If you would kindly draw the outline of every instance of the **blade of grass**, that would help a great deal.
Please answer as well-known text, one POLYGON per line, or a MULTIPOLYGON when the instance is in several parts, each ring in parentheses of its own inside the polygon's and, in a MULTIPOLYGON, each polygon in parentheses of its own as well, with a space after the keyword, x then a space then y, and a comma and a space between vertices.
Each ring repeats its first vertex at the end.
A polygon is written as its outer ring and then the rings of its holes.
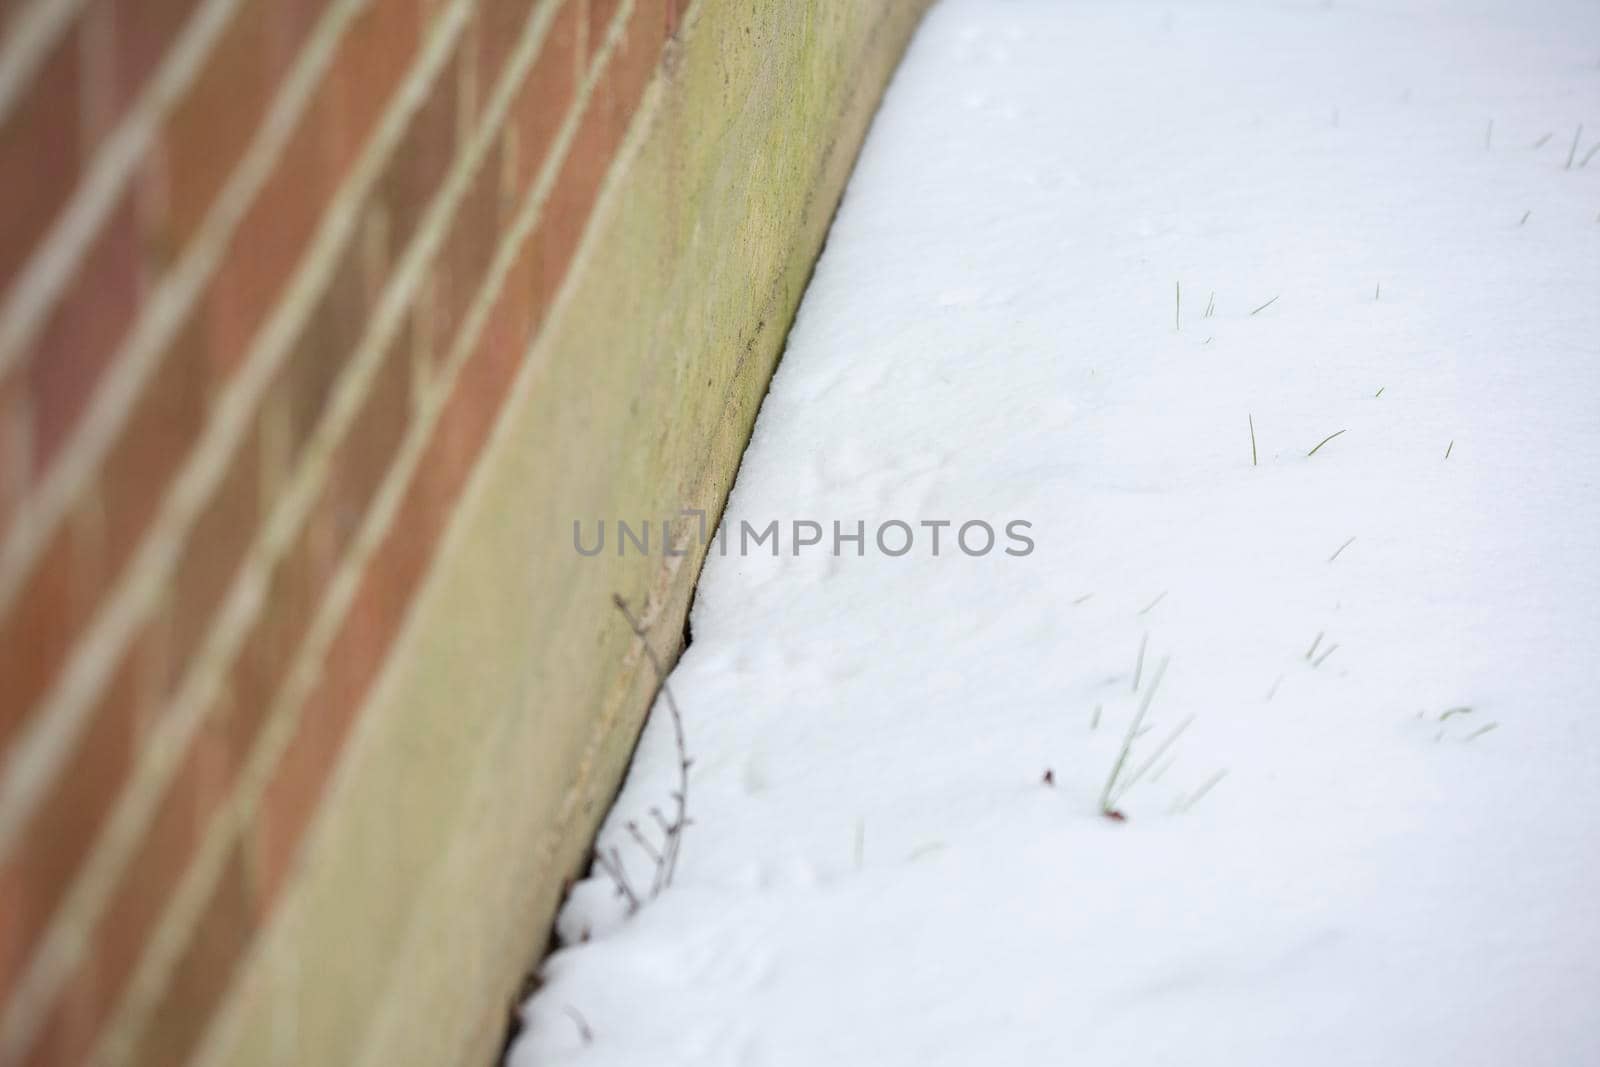
POLYGON ((1169 659, 1164 657, 1154 673, 1150 687, 1146 692, 1129 727, 1101 794, 1099 806, 1102 813, 1108 814, 1114 811, 1111 799, 1134 742, 1140 732, 1140 727, 1164 675, 1169 659))
POLYGON ((1315 455, 1318 450, 1332 440, 1346 432, 1346 429, 1341 429, 1323 439, 1306 454, 1308 458, 1315 455))
POLYGON ((1215 774, 1184 802, 1179 809, 1180 814, 1190 810, 1193 806, 1216 786, 1229 773, 1224 769, 1215 774))
POLYGON ((1190 715, 1163 740, 1143 763, 1130 775, 1111 798, 1111 806, 1115 808, 1120 801, 1167 752, 1194 720, 1194 716, 1190 715))
POLYGON ((1263 304, 1259 306, 1250 312, 1250 316, 1253 316, 1269 307, 1279 299, 1280 294, 1273 297, 1263 304))

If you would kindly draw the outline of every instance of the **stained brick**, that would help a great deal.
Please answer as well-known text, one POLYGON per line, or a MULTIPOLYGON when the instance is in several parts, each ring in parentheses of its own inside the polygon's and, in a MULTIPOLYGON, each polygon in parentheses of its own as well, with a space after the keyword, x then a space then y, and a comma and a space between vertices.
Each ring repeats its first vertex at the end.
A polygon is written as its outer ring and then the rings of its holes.
POLYGON ((334 455, 325 494, 338 512, 340 532, 345 539, 337 553, 342 554, 393 462, 410 423, 411 365, 404 335, 397 333, 370 383, 357 418, 334 455))
POLYGON ((500 237, 499 216, 502 200, 500 193, 500 164, 503 142, 496 141, 486 153, 453 217, 435 268, 436 296, 432 325, 435 331, 434 353, 443 355, 462 323, 481 284, 500 237))
POLYGON ((31 454, 36 477, 47 470, 88 405, 122 337, 137 316, 141 298, 143 262, 134 197, 129 192, 116 206, 62 300, 49 320, 28 362, 35 437, 31 454))
POLYGON ((158 1010, 132 1058, 138 1064, 186 1064, 228 986, 233 970, 254 934, 259 914, 257 901, 249 880, 243 855, 237 848, 230 850, 217 883, 196 925, 194 933, 176 966, 164 996, 164 1010, 158 1010))
POLYGON ((258 439, 251 435, 235 453, 214 494, 206 504, 189 535, 174 580, 172 655, 179 663, 189 663, 215 621, 213 617, 256 536, 260 498, 257 480, 260 468, 258 439))
POLYGON ((360 248, 354 243, 348 246, 316 308, 308 320, 283 369, 281 380, 289 398, 290 441, 295 451, 308 440, 324 412, 333 384, 352 358, 367 325, 368 304, 360 266, 360 248))
POLYGON ((334 106, 330 115, 332 125, 330 147, 336 154, 338 169, 342 172, 354 162, 365 139, 363 132, 371 128, 382 113, 419 43, 420 24, 415 14, 415 0, 391 0, 366 6, 345 32, 327 77, 334 106))
POLYGON ((270 70, 275 79, 283 77, 299 56, 317 21, 329 6, 332 0, 278 0, 274 5, 270 52, 270 70))
POLYGON ((14 374, 0 378, 0 530, 8 530, 30 484, 32 428, 26 387, 21 374, 14 374))
POLYGON ((430 89, 429 95, 413 118, 404 137, 389 161, 378 188, 378 197, 390 221, 391 246, 397 250, 407 247, 426 208, 441 186, 457 151, 456 127, 458 77, 454 73, 460 60, 459 51, 430 89))
MULTIPOLYGON (((587 0, 588 15, 586 60, 592 63, 596 54, 605 42, 612 22, 620 5, 620 0, 587 0)), ((640 8, 646 5, 649 0, 640 0, 640 8)))
POLYGON ((0 1002, 9 996, 24 964, 94 842, 132 766, 137 740, 136 729, 147 646, 138 640, 126 650, 97 709, 69 758, 70 772, 56 777, 13 849, 0 866, 0 899, 5 901, 4 935, 0 935, 0 1002))
POLYGON ((209 386, 200 320, 192 319, 179 332, 160 363, 158 371, 140 395, 118 440, 108 453, 100 481, 107 530, 108 570, 115 575, 137 547, 173 476, 199 438, 205 419, 209 386))
POLYGON ((69 198, 78 181, 81 164, 81 127, 82 80, 79 33, 76 25, 63 36, 0 128, 0 188, 6 192, 0 203, 0 293, 9 289, 21 268, 69 198))
POLYGON ((538 6, 529 4, 526 0, 484 0, 477 12, 475 30, 479 79, 485 93, 495 84, 506 60, 538 6))
MULTIPOLYGON (((182 1062, 193 1048, 271 904, 281 892, 350 730, 387 655, 539 321, 571 260, 600 184, 658 56, 665 9, 641 2, 598 102, 589 111, 542 221, 525 244, 441 415, 396 517, 370 560, 247 839, 237 843, 164 992, 134 1060, 144 1063, 182 1062)), ((231 668, 227 689, 183 759, 148 832, 94 932, 93 949, 53 1007, 30 1062, 77 1062, 124 990, 149 932, 234 783, 311 616, 389 465, 411 417, 409 339, 392 343, 349 434, 332 455, 329 477, 305 529, 273 574, 265 607, 231 668)), ((363 12, 366 36, 339 63, 372 81, 346 74, 332 86, 303 144, 316 145, 313 192, 300 194, 313 221, 351 157, 354 127, 393 92, 383 79, 404 68, 422 20, 416 0, 392 0, 363 12)), ((260 430, 257 426, 191 536, 172 598, 173 636, 161 662, 185 663, 202 620, 210 620, 260 517, 260 430)), ((267 403, 285 411, 293 443, 310 433, 372 310, 357 241, 352 243, 267 403)), ((230 336, 248 341, 247 323, 277 299, 270 271, 226 300, 212 300, 162 362, 163 369, 201 363, 177 405, 179 432, 164 438, 148 425, 155 404, 143 397, 132 425, 158 446, 131 470, 160 493, 171 476, 158 456, 193 444, 213 374, 227 374, 230 365, 206 363, 205 349, 230 336)), ((480 285, 505 224, 503 137, 471 183, 452 226, 435 276, 449 278, 445 318, 453 332, 480 285)), ((511 119, 518 128, 517 189, 531 179, 571 98, 580 4, 565 4, 511 119)), ((116 488, 106 469, 107 527, 115 532, 147 520, 126 489, 116 488)), ((383 196, 406 201, 439 180, 437 159, 404 176, 386 176, 383 196)), ((264 228, 228 252, 229 258, 279 254, 261 246, 264 228)), ((277 200, 262 225, 294 210, 277 200)), ((412 235, 392 216, 397 249, 412 235)), ((433 91, 441 99, 457 81, 447 73, 433 91)), ((299 247, 292 217, 284 244, 299 247)), ((127 729, 96 716, 95 729, 127 729)), ((11 933, 0 921, 0 948, 11 933)), ((129 734, 113 735, 126 752, 129 734)), ((154 692, 147 677, 135 688, 154 692)))
POLYGON ((578 38, 580 25, 581 3, 569 2, 562 5, 547 31, 539 52, 520 89, 513 99, 507 125, 515 129, 518 147, 515 185, 521 189, 535 176, 546 159, 575 96, 579 74, 578 38))
POLYGON ((110 14, 114 28, 115 49, 114 74, 116 117, 130 105, 146 85, 163 57, 198 4, 198 0, 97 0, 96 9, 110 14))
POLYGON ((275 169, 236 229, 205 297, 210 363, 217 378, 228 378, 243 362, 253 337, 283 290, 311 239, 338 177, 324 153, 325 143, 317 127, 318 111, 312 110, 302 119, 275 169))
POLYGON ((172 237, 179 248, 187 246, 246 147, 264 115, 273 90, 269 62, 271 0, 246 0, 214 45, 197 77, 167 118, 162 136, 168 157, 172 237))
POLYGON ((76 634, 91 616, 103 571, 88 571, 82 566, 85 552, 83 529, 71 518, 58 527, 0 626, 0 676, 6 680, 5 700, 0 700, 0 748, 7 748, 61 669, 76 634))

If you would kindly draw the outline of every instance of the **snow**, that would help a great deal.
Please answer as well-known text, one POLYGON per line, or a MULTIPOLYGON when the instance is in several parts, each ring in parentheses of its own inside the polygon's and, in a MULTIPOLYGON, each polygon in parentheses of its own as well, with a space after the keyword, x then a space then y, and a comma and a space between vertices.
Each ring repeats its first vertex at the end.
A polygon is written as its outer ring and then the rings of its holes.
MULTIPOLYGON (((693 757, 689 828, 673 886, 629 917, 599 871, 572 893, 510 1064, 540 1064, 1574 1064, 1600 1062, 1600 206, 1600 71, 1600 5, 1592 3, 1049 3, 1042 0, 945 0, 928 15, 876 119, 758 421, 692 612, 693 642, 672 676, 693 757), (1097 800, 1161 660, 1169 661, 1128 770, 1192 715, 1170 752, 1103 817, 1097 800), (988 520, 1000 538, 988 555, 929 549, 927 519, 988 520), (738 522, 781 521, 782 555, 738 553, 738 522), (871 535, 894 518, 912 525, 914 550, 888 558, 871 535), (868 531, 864 555, 832 555, 833 521, 868 531), (819 522, 823 544, 791 553, 794 520, 819 522), (1005 555, 1011 520, 1030 522, 1031 554, 1005 555)), ((647 884, 651 865, 623 829, 675 788, 672 724, 659 703, 601 839, 647 884)))

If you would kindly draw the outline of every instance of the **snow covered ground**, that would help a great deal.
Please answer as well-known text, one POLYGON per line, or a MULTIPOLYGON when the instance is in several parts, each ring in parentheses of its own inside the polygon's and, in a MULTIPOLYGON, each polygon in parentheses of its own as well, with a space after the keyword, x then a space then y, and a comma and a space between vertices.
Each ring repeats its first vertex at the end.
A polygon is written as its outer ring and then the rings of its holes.
MULTIPOLYGON (((688 829, 674 886, 629 918, 601 874, 576 887, 510 1062, 628 1065, 1222 1064, 1600 1064, 1600 154, 1600 3, 1581 2, 1053 3, 1040 0, 943 0, 920 31, 874 125, 761 415, 729 505, 729 553, 709 558, 692 615, 693 643, 672 677, 694 758, 688 829), (1103 816, 1099 800, 1141 700, 1150 711, 1121 776, 1149 767, 1103 816), (782 555, 737 552, 741 519, 758 529, 781 521, 782 555), (995 549, 970 557, 952 543, 957 526, 975 519, 996 528, 995 549), (913 550, 891 559, 873 541, 890 519, 911 526, 913 550), (824 542, 792 554, 794 520, 819 522, 824 542), (832 522, 868 539, 833 556, 832 522), (925 520, 952 520, 934 557, 925 520), (1020 519, 1033 551, 1005 536, 1020 519)), ((674 788, 672 724, 659 704, 602 839, 648 884, 650 861, 623 830, 674 788)))

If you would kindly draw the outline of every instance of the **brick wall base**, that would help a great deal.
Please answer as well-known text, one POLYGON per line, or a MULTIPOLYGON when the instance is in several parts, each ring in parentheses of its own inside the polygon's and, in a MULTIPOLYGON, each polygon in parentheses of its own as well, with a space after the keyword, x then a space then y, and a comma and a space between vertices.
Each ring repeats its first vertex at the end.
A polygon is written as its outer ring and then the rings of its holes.
POLYGON ((619 592, 645 611, 657 649, 674 655, 701 553, 578 557, 571 523, 720 512, 786 331, 872 111, 926 0, 166 0, 0 1, 0 485, 0 1064, 472 1064, 493 1058, 520 980, 541 951, 565 880, 579 869, 633 745, 655 681, 610 599, 619 592))

